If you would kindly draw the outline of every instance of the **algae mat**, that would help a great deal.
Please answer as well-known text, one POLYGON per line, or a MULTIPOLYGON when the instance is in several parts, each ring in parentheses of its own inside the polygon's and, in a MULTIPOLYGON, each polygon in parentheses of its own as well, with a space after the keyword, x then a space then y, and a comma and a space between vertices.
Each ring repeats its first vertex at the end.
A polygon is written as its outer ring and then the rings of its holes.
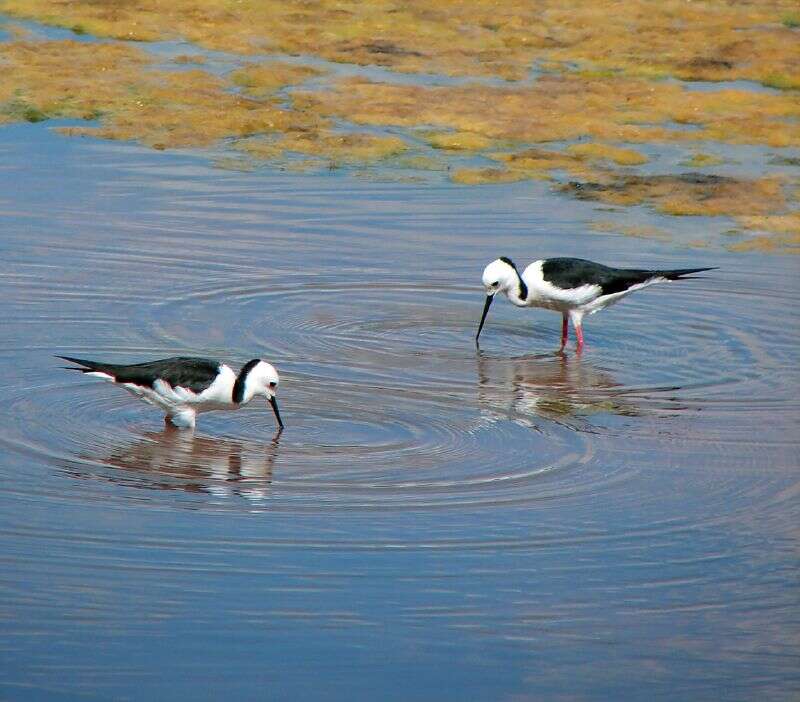
POLYGON ((524 3, 428 3, 238 2, 70 2, 1 0, 0 12, 69 29, 75 37, 38 37, 24 21, 8 20, 6 41, 0 44, 0 122, 70 118, 90 121, 62 129, 69 134, 139 141, 155 148, 214 148, 219 166, 246 169, 267 165, 299 170, 348 169, 397 178, 423 178, 436 173, 466 185, 545 179, 563 192, 617 207, 646 205, 665 215, 726 217, 734 234, 746 231, 753 236, 730 240, 733 250, 800 251, 798 152, 800 145, 800 15, 789 1, 751 4, 665 2, 585 3, 567 9, 554 2, 524 3), (178 42, 184 49, 166 60, 150 48, 162 42, 178 42), (231 60, 223 70, 218 67, 220 51, 231 60))

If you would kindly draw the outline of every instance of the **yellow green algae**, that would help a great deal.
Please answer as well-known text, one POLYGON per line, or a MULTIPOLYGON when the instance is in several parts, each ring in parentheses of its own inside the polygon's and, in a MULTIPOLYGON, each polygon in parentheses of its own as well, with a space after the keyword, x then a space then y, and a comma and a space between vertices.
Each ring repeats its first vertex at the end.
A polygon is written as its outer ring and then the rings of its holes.
POLYGON ((737 218, 737 222, 744 228, 761 232, 761 235, 752 237, 740 242, 727 246, 731 251, 767 251, 771 252, 782 251, 792 253, 800 253, 800 211, 794 211, 786 214, 744 217, 737 218))
POLYGON ((200 47, 253 57, 253 61, 222 77, 204 70, 202 54, 186 54, 172 59, 184 69, 170 72, 132 44, 26 40, 12 27, 12 41, 0 45, 0 122, 64 117, 99 120, 99 125, 65 129, 67 133, 136 140, 156 148, 209 146, 224 142, 243 156, 217 159, 234 167, 266 161, 300 169, 385 162, 402 167, 444 170, 458 157, 479 156, 483 163, 457 164, 449 171, 453 181, 470 185, 537 179, 571 179, 558 187, 577 196, 617 205, 648 204, 665 214, 737 217, 737 225, 775 241, 779 250, 795 250, 780 227, 791 226, 798 197, 791 178, 731 178, 703 181, 690 175, 638 176, 635 169, 649 159, 637 145, 677 143, 695 151, 683 165, 708 168, 717 164, 698 149, 702 142, 782 148, 800 146, 800 36, 796 0, 768 0, 752 3, 628 0, 612 3, 596 0, 580 3, 471 0, 464 2, 301 0, 136 0, 0 0, 0 12, 72 29, 75 33, 136 41, 187 40, 200 47), (404 85, 361 78, 327 78, 326 86, 283 90, 320 76, 320 68, 302 64, 302 55, 350 64, 383 66, 399 72, 467 77, 473 82, 404 85), (680 81, 753 81, 777 90, 755 91, 750 86, 727 83, 711 90, 693 90, 680 81), (410 140, 373 133, 374 128, 413 132, 410 140), (256 60, 258 54, 301 56, 289 62, 256 60), (433 148, 432 154, 409 150, 414 139, 433 148))
POLYGON ((207 62, 204 56, 200 54, 182 54, 174 57, 173 62, 180 65, 183 64, 203 64, 207 62))
POLYGON ((644 176, 634 175, 616 176, 610 181, 581 183, 571 182, 561 186, 563 190, 570 192, 580 199, 596 200, 609 204, 627 206, 631 205, 650 204, 664 214, 688 216, 740 215, 746 218, 782 210, 787 206, 781 182, 776 178, 739 179, 722 176, 688 173, 690 174, 644 176))
POLYGON ((251 156, 267 160, 278 160, 287 153, 297 153, 321 158, 333 163, 349 163, 362 164, 386 158, 404 152, 407 147, 404 141, 395 137, 356 133, 350 134, 332 134, 311 130, 288 133, 273 139, 257 138, 240 141, 235 147, 251 156))
POLYGON ((421 124, 523 143, 560 141, 587 138, 607 143, 664 141, 689 142, 709 140, 743 144, 760 144, 777 147, 800 145, 800 100, 795 93, 760 93, 744 89, 729 89, 714 91, 692 91, 677 83, 662 84, 657 91, 651 82, 638 78, 611 77, 586 82, 576 75, 548 74, 530 85, 507 87, 480 85, 452 86, 417 86, 389 84, 354 78, 339 80, 330 90, 299 93, 295 99, 307 110, 365 125, 412 127, 421 124))
POLYGON ((254 63, 232 73, 230 81, 198 68, 175 72, 153 69, 154 60, 139 47, 117 43, 87 43, 68 41, 52 41, 0 43, 0 63, 5 73, 0 85, 0 121, 38 121, 52 117, 99 119, 100 126, 60 128, 62 132, 73 135, 89 134, 114 139, 134 139, 155 148, 206 147, 226 138, 248 139, 237 147, 253 156, 272 158, 290 151, 324 158, 361 163, 405 151, 402 139, 364 134, 335 134, 328 119, 286 107, 274 94, 286 86, 320 74, 316 69, 277 62, 254 63))
POLYGON ((585 158, 592 161, 611 161, 618 165, 640 165, 647 162, 648 158, 644 155, 632 149, 615 147, 607 144, 591 143, 585 143, 583 144, 576 144, 567 148, 567 152, 579 158, 585 158))
POLYGON ((267 96, 288 85, 300 83, 308 79, 323 74, 320 70, 305 66, 274 61, 267 63, 257 63, 249 64, 233 72, 230 77, 234 84, 241 87, 242 91, 251 96, 260 97, 267 96))
POLYGON ((715 155, 702 152, 694 152, 693 154, 682 162, 682 165, 692 167, 712 167, 725 163, 725 159, 715 155))
POLYGON ((100 36, 143 41, 184 38, 206 48, 244 54, 268 51, 291 54, 307 54, 345 63, 383 65, 402 71, 521 79, 534 62, 577 62, 587 69, 648 76, 673 76, 684 79, 760 81, 774 73, 797 74, 796 0, 766 0, 756 3, 734 3, 718 0, 688 3, 683 0, 627 0, 610 4, 604 0, 570 3, 553 0, 505 0, 443 0, 434 4, 425 0, 370 0, 186 0, 125 2, 116 0, 0 0, 1 12, 100 36))
POLYGON ((629 237, 635 238, 654 239, 662 241, 670 241, 672 238, 669 233, 657 227, 640 225, 621 225, 616 222, 605 220, 591 222, 590 228, 595 231, 607 233, 617 233, 629 237))
POLYGON ((450 133, 446 132, 433 133, 426 135, 425 139, 429 144, 435 148, 440 149, 462 151, 479 151, 487 148, 492 144, 492 140, 483 135, 472 132, 459 131, 450 133))
POLYGON ((486 184, 493 183, 506 183, 524 180, 529 177, 522 173, 496 168, 462 168, 455 171, 452 176, 452 180, 457 183, 468 185, 486 184))

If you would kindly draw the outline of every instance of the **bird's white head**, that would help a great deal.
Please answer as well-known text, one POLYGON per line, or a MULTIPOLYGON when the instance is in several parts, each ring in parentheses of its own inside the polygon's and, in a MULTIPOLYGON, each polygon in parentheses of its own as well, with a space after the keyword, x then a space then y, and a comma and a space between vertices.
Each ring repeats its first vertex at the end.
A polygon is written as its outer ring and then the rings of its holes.
POLYGON ((246 376, 245 383, 245 396, 249 392, 250 396, 263 396, 269 399, 275 396, 279 382, 279 376, 275 368, 265 360, 255 359, 249 363, 253 364, 246 376))
POLYGON ((233 387, 233 401, 244 405, 254 397, 261 396, 265 397, 272 408, 279 425, 282 429, 283 425, 278 409, 276 395, 279 382, 279 376, 275 368, 266 361, 259 359, 251 359, 241 370, 233 387))
POLYGON ((509 258, 501 257, 488 264, 483 271, 482 280, 487 296, 476 336, 477 343, 493 299, 499 292, 503 293, 517 305, 523 305, 527 294, 527 289, 514 264, 509 258))
POLYGON ((508 258, 502 257, 493 261, 486 266, 483 272, 482 281, 488 296, 493 296, 499 292, 506 293, 519 283, 519 276, 513 263, 508 258))

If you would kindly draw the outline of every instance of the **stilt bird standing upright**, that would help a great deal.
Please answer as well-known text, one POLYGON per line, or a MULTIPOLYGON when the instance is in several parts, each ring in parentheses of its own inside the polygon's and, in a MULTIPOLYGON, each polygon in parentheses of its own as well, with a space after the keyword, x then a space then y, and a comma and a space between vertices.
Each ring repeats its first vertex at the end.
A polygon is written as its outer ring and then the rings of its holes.
POLYGON ((571 321, 577 338, 577 349, 581 350, 584 344, 582 321, 585 314, 594 314, 635 291, 660 282, 683 279, 690 274, 706 271, 713 268, 695 268, 654 270, 614 268, 587 260, 572 258, 553 258, 534 261, 520 274, 512 260, 504 256, 488 264, 483 272, 482 280, 487 296, 476 338, 477 342, 493 299, 499 293, 505 294, 512 303, 519 307, 541 307, 562 313, 561 350, 566 345, 568 337, 568 322, 571 321))

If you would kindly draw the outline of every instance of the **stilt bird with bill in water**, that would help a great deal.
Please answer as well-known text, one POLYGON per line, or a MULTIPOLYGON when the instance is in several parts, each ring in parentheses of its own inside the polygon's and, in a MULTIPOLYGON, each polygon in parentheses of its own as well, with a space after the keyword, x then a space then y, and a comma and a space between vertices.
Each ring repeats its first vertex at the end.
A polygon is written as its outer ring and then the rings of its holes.
POLYGON ((207 358, 177 357, 129 365, 108 363, 63 356, 57 356, 78 366, 68 368, 109 381, 125 389, 140 399, 165 411, 165 421, 179 428, 194 428, 197 414, 214 410, 237 410, 258 396, 265 397, 272 408, 279 427, 283 428, 276 398, 279 376, 272 365, 261 359, 253 359, 245 364, 237 374, 227 364, 207 358))
POLYGON ((584 316, 597 312, 615 303, 633 292, 657 283, 684 279, 691 274, 715 269, 707 268, 665 269, 661 270, 615 268, 586 260, 573 258, 551 258, 534 261, 520 274, 512 260, 504 256, 488 264, 483 271, 482 281, 487 295, 476 338, 477 343, 493 299, 499 293, 503 293, 517 307, 540 307, 560 312, 562 316, 561 350, 568 341, 568 324, 571 320, 577 340, 577 349, 581 350, 584 345, 582 322, 584 316))

